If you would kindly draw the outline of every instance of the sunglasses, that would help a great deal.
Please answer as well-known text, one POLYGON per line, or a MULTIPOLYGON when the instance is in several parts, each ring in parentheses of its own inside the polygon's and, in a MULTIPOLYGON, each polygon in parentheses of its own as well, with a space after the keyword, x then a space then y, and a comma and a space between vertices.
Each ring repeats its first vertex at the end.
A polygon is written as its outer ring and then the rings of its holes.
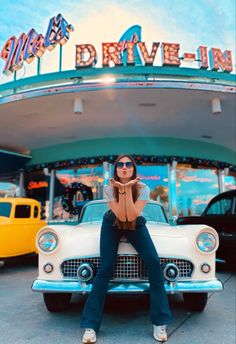
POLYGON ((121 169, 122 168, 123 168, 125 164, 126 168, 128 168, 128 169, 133 167, 133 165, 134 167, 133 162, 117 162, 116 164, 117 168, 121 169))

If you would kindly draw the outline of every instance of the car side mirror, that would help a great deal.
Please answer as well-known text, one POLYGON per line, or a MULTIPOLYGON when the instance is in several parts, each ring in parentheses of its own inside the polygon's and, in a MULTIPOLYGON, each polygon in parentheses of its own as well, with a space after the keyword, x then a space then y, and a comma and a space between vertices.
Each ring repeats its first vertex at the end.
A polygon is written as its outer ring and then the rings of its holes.
POLYGON ((170 218, 169 219, 169 223, 172 225, 176 225, 177 223, 178 216, 174 215, 170 218))

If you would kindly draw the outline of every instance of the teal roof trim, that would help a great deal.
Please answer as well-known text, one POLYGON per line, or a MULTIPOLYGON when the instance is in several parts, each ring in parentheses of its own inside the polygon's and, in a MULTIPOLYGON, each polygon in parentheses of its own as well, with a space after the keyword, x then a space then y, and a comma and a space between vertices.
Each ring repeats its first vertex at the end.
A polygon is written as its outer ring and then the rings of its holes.
POLYGON ((33 158, 26 166, 54 162, 56 161, 86 157, 108 155, 114 154, 118 155, 122 152, 128 154, 154 155, 161 156, 183 156, 221 161, 236 165, 236 159, 235 152, 225 147, 211 143, 184 139, 178 139, 167 137, 157 138, 159 137, 128 137, 116 138, 109 137, 105 138, 77 141, 45 147, 33 149, 31 153, 33 158))
POLYGON ((95 77, 107 75, 123 76, 123 78, 128 77, 135 77, 141 76, 145 78, 154 77, 162 79, 166 76, 170 80, 177 78, 193 78, 195 82, 214 83, 220 84, 225 83, 229 84, 230 83, 234 84, 236 81, 236 75, 227 73, 191 68, 187 68, 146 66, 130 66, 128 67, 118 67, 90 68, 86 68, 43 74, 8 82, 0 85, 0 93, 7 90, 20 88, 29 85, 38 84, 42 83, 43 84, 48 83, 50 86, 50 82, 74 79, 78 78, 78 83, 80 78, 82 80, 91 77, 95 77))

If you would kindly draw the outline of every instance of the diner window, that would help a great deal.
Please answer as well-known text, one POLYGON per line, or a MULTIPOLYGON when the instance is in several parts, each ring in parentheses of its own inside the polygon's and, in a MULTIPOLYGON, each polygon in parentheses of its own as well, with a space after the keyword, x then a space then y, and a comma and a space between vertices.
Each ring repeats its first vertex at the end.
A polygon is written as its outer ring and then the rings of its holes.
POLYGON ((14 183, 10 182, 7 182, 3 181, 5 182, 0 182, 0 197, 18 197, 19 195, 19 186, 14 183))
POLYGON ((142 180, 140 181, 148 185, 150 189, 150 199, 153 200, 157 201, 163 205, 166 211, 168 208, 168 169, 167 165, 138 165, 137 167, 138 177, 142 180))
MULTIPOLYGON (((104 180, 103 175, 103 166, 88 165, 83 167, 82 166, 69 169, 59 170, 56 171, 56 177, 64 188, 70 188, 73 183, 81 183, 84 187, 84 189, 78 189, 73 198, 73 206, 74 206, 81 210, 83 206, 87 201, 88 195, 89 193, 89 200, 96 199, 103 199, 103 184, 104 180)), ((73 215, 68 212, 63 208, 62 203, 63 195, 60 195, 54 198, 54 204, 53 219, 77 220, 79 215, 73 215)))
POLYGON ((15 218, 30 218, 30 211, 31 207, 28 205, 16 205, 15 210, 15 218))
MULTIPOLYGON (((50 178, 49 174, 45 174, 44 170, 39 170, 41 171, 37 171, 25 173, 24 184, 25 191, 26 195, 26 197, 32 198, 40 202, 44 202, 46 201, 49 194, 49 188, 50 178)), ((55 181, 55 188, 57 188, 57 181, 55 181)))
POLYGON ((177 207, 179 216, 183 216, 200 215, 204 210, 209 202, 213 197, 219 193, 219 189, 217 173, 217 169, 207 169, 201 168, 195 169, 188 165, 178 164, 176 171, 176 178, 177 200, 177 207))

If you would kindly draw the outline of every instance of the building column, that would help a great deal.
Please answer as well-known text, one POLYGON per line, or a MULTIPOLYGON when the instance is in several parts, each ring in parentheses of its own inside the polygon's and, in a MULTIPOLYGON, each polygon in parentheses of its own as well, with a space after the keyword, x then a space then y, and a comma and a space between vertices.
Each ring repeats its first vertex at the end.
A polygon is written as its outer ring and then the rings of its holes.
POLYGON ((25 197, 24 181, 24 170, 20 170, 19 179, 19 196, 21 197, 25 197))
POLYGON ((173 160, 171 164, 168 164, 168 206, 169 216, 170 222, 174 222, 175 218, 178 216, 177 205, 176 183, 176 173, 177 161, 173 160))
POLYGON ((225 173, 224 175, 224 170, 218 170, 217 177, 218 175, 218 181, 219 193, 220 193, 224 192, 225 188, 224 187, 224 179, 225 173))

